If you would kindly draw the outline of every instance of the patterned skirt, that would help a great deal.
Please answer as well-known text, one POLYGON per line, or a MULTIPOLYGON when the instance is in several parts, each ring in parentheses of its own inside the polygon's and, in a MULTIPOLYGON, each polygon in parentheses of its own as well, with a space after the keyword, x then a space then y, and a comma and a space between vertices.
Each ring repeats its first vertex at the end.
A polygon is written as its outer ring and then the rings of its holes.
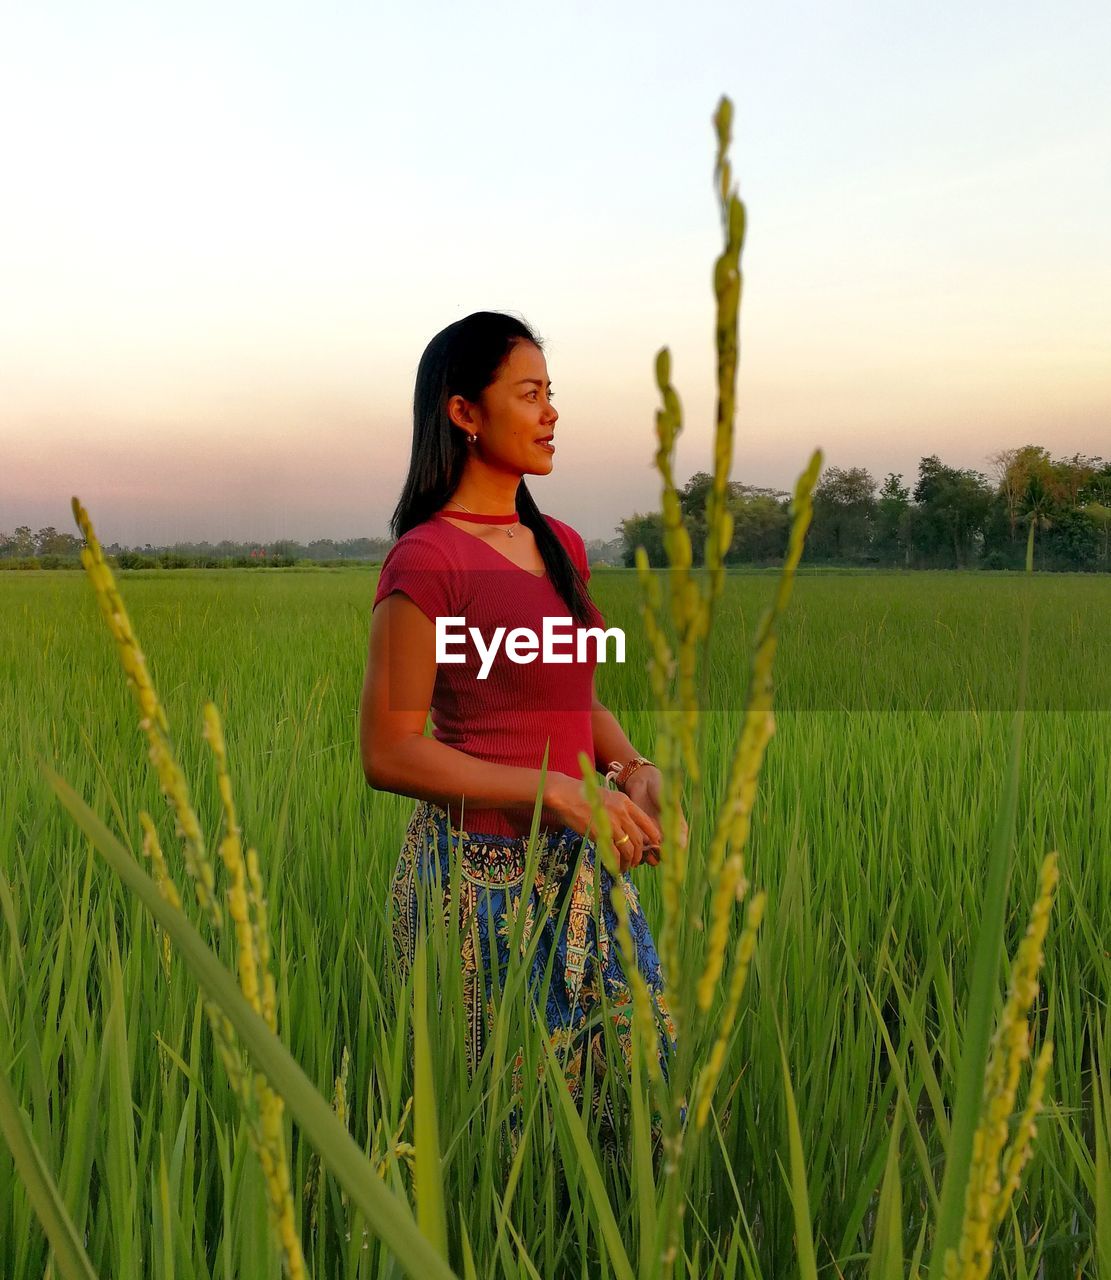
POLYGON ((616 881, 597 859, 594 843, 566 826, 558 831, 540 828, 533 857, 539 859, 533 881, 525 885, 528 838, 474 833, 449 826, 446 811, 426 801, 416 802, 394 873, 391 895, 392 933, 396 958, 404 974, 415 956, 422 897, 450 920, 452 860, 459 861, 460 962, 467 1015, 467 1060, 471 1072, 480 1059, 492 1019, 491 998, 496 964, 500 989, 521 911, 519 950, 523 956, 535 944, 528 979, 538 1017, 542 1003, 545 1024, 560 1055, 572 1096, 579 1099, 587 1052, 593 1060, 596 1081, 605 1075, 605 1057, 601 1022, 602 992, 627 1065, 632 1059, 632 996, 619 954, 617 918, 610 895, 616 882, 624 896, 637 965, 651 996, 659 1038, 657 1050, 663 1072, 676 1045, 675 1028, 665 995, 659 959, 633 883, 626 872, 616 881))

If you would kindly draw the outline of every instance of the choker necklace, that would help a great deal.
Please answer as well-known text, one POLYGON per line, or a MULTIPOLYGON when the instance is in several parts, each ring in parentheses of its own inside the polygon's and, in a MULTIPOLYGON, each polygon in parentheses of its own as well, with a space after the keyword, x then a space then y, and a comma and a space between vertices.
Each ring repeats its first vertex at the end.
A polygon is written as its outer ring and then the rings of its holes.
MULTIPOLYGON (((515 515, 490 515, 478 514, 471 512, 456 500, 448 500, 462 507, 469 514, 465 515, 458 513, 447 513, 452 519, 496 525, 513 525, 506 529, 507 536, 511 538, 515 536, 513 527, 519 524, 519 518, 515 515)), ((446 513, 439 512, 442 517, 446 513)))

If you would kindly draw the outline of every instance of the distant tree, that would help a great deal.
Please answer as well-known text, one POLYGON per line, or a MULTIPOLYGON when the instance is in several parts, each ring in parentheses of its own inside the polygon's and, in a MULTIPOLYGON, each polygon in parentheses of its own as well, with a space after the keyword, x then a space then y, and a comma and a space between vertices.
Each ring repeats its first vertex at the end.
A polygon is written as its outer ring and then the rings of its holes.
POLYGON ((67 557, 76 557, 79 553, 81 542, 77 537, 68 533, 59 533, 52 525, 40 529, 35 536, 35 552, 38 556, 67 557))
POLYGON ((864 468, 856 467, 845 469, 833 467, 824 471, 814 491, 813 523, 807 547, 815 557, 839 560, 862 559, 870 547, 876 503, 874 477, 864 468))
POLYGON ((1032 572, 1034 563, 1035 534, 1037 529, 1049 529, 1059 516, 1063 506, 1063 492, 1048 464, 1043 468, 1032 472, 1027 479, 1019 504, 1019 518, 1028 528, 1025 566, 1027 572, 1032 572))
POLYGON ((789 527, 790 522, 786 502, 766 494, 742 495, 730 498, 728 504, 734 522, 732 543, 724 558, 726 564, 745 563, 762 563, 781 560, 786 552, 789 527))
POLYGON ((677 490, 683 516, 692 516, 704 513, 713 481, 712 475, 704 471, 700 471, 693 474, 683 486, 677 490))
POLYGON ((904 483, 902 474, 889 473, 881 486, 875 508, 873 542, 874 549, 881 562, 891 564, 909 564, 910 544, 910 490, 904 483))
POLYGON ((1058 498, 1062 504, 1074 507, 1080 503, 1081 497, 1087 490, 1090 484, 1102 475, 1102 459, 1077 453, 1069 457, 1063 457, 1054 460, 1052 467, 1058 498))
MULTIPOLYGON (((1008 537, 1003 540, 1001 515, 993 514, 988 520, 985 532, 991 560, 1015 561, 1019 533, 1025 531, 1025 560, 1028 567, 1032 566, 1037 533, 1051 530, 1057 522, 1064 520, 1069 533, 1053 539, 1053 558, 1073 566, 1082 547, 1090 545, 1088 524, 1070 519, 1066 514, 1083 506, 1088 487, 1101 475, 1102 459, 1081 454, 1053 459, 1043 446, 1029 444, 1018 448, 1001 450, 991 456, 997 480, 997 505, 1004 514, 1008 537)), ((1093 554, 1098 555, 1098 537, 1093 554)))
POLYGON ((1019 519, 1019 509, 1031 475, 1050 466, 1050 457, 1048 451, 1040 445, 1029 444, 1018 448, 1003 449, 989 456, 997 481, 997 490, 1007 517, 1012 540, 1016 538, 1019 519))
POLYGON ((585 546, 589 565, 604 564, 619 566, 623 564, 624 543, 621 537, 610 539, 590 539, 585 541, 585 546))
POLYGON ((1105 570, 1111 569, 1111 504, 1106 504, 1096 501, 1091 501, 1079 508, 1092 523, 1097 532, 1097 560, 1105 570))
POLYGON ((1107 462, 1091 476, 1078 497, 1078 502, 1082 504, 1096 502, 1105 505, 1111 505, 1111 462, 1107 462))
POLYGON ((1102 529, 1097 515, 1087 508, 1066 505, 1059 507, 1042 539, 1043 566, 1069 570, 1096 570, 1101 560, 1102 529))
MULTIPOLYGON (((682 518, 691 540, 693 566, 703 565, 708 524, 707 509, 713 478, 708 472, 701 471, 693 474, 683 486, 677 490, 682 518)), ((752 499, 768 499, 774 505, 785 501, 789 496, 779 489, 747 485, 737 481, 727 481, 725 489, 725 506, 734 512, 735 522, 739 508, 752 499)), ((754 533, 757 525, 770 521, 774 525, 778 523, 778 518, 771 514, 771 507, 764 504, 742 512, 743 518, 748 521, 750 533, 754 533)), ((724 557, 726 561, 753 558, 746 551, 739 556, 727 550, 724 557)), ((734 532, 734 549, 736 545, 736 526, 734 532)))
POLYGON ((16 558, 29 558, 35 554, 35 539, 29 526, 23 525, 16 528, 12 537, 13 553, 16 558))
POLYGON ((625 567, 635 567, 635 553, 637 546, 644 546, 651 567, 665 567, 669 564, 663 539, 663 522, 661 513, 636 514, 623 520, 616 528, 622 539, 623 550, 622 554, 625 567))
MULTIPOLYGON (((345 556, 359 560, 378 559, 383 558, 393 543, 388 539, 361 537, 346 540, 341 544, 342 552, 345 556)), ((304 549, 297 547, 297 551, 300 555, 304 549)))
POLYGON ((987 478, 975 470, 960 470, 943 465, 935 454, 920 460, 918 479, 913 494, 916 507, 911 524, 911 538, 915 549, 924 559, 934 562, 948 560, 950 551, 955 567, 964 567, 971 561, 973 549, 982 532, 992 505, 993 494, 987 478))
POLYGON ((1012 541, 1020 525, 1026 530, 1026 569, 1032 570, 1037 532, 1049 530, 1063 520, 1068 531, 1055 541, 1057 558, 1075 567, 1084 547, 1089 547, 1093 555, 1098 554, 1098 535, 1092 543, 1093 529, 1083 516, 1078 522, 1068 515, 1082 506, 1082 497, 1100 474, 1103 460, 1080 454, 1055 459, 1041 446, 1028 445, 1019 450, 1005 451, 993 456, 1000 476, 998 493, 1008 512, 1012 541))
POLYGON ((58 536, 57 530, 52 526, 39 529, 34 539, 36 555, 48 554, 58 536))
POLYGON ((707 529, 706 507, 714 478, 706 471, 695 472, 677 492, 683 521, 691 540, 693 565, 698 566, 703 563, 707 529))

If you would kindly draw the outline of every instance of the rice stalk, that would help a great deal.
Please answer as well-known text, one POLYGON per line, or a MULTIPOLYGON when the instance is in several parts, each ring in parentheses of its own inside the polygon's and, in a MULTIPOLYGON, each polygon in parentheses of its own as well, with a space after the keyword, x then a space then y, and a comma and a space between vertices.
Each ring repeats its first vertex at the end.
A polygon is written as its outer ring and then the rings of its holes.
MULTIPOLYGON (((85 507, 74 496, 72 510, 86 541, 80 555, 116 643, 121 661, 142 714, 140 722, 162 790, 175 811, 188 872, 194 881, 198 901, 215 931, 221 931, 225 918, 215 895, 215 876, 183 772, 169 738, 169 721, 159 699, 122 598, 85 507)), ((253 849, 244 859, 227 764, 226 748, 218 712, 212 703, 206 704, 204 735, 214 754, 226 827, 219 851, 229 877, 227 891, 228 911, 235 925, 238 977, 244 996, 276 1035, 276 995, 269 964, 260 975, 260 961, 270 953, 261 880, 253 849)), ((290 1280, 303 1280, 307 1273, 296 1224, 282 1118, 283 1104, 262 1073, 248 1073, 230 1021, 218 1005, 205 1001, 219 1056, 244 1110, 251 1142, 264 1173, 270 1217, 281 1244, 283 1267, 290 1280)), ((151 858, 158 890, 170 905, 180 907, 180 898, 170 876, 149 814, 143 814, 144 848, 151 858)))
POLYGON ((980 1122, 974 1134, 972 1161, 966 1188, 964 1214, 957 1248, 946 1250, 943 1274, 947 1280, 983 1280, 989 1274, 996 1235, 1019 1184, 1022 1170, 1031 1155, 1037 1115, 1042 1109, 1045 1083, 1052 1056, 1052 1041, 1047 1039, 1033 1067, 1027 1100, 1009 1149, 1005 1151, 1022 1065, 1029 1056, 1032 1037, 1026 1021, 1038 992, 1037 975, 1041 966, 1048 921, 1059 876, 1055 852, 1045 858, 1040 874, 1039 895, 1032 910, 1030 923, 1015 958, 1007 998, 994 1035, 984 1083, 980 1122))
MULTIPOLYGON (((642 594, 641 615, 649 650, 649 677, 657 712, 655 759, 662 773, 660 823, 664 834, 661 895, 660 957, 679 1040, 678 1062, 670 1083, 665 1137, 659 1265, 670 1275, 678 1254, 684 1175, 695 1155, 685 1136, 692 1118, 698 1132, 705 1126, 742 996, 765 900, 761 895, 751 903, 733 955, 729 985, 715 1023, 710 1014, 720 988, 736 907, 750 888, 744 874, 744 850, 764 751, 774 731, 771 676, 777 623, 787 605, 811 514, 811 494, 823 460, 817 450, 796 485, 788 550, 775 594, 757 632, 740 739, 734 754, 727 794, 713 828, 707 861, 692 860, 679 825, 684 782, 690 779, 694 820, 702 811, 699 737, 700 703, 699 672, 708 673, 714 604, 724 586, 724 556, 732 541, 732 518, 725 501, 733 454, 742 251, 746 211, 732 184, 729 152, 733 105, 724 95, 713 118, 718 143, 714 169, 725 241, 712 273, 716 301, 717 401, 712 484, 708 500, 703 577, 691 574, 692 550, 674 482, 673 451, 683 422, 679 397, 672 384, 670 353, 665 347, 656 356, 656 379, 662 403, 656 415, 663 535, 669 563, 669 609, 678 645, 673 653, 661 623, 662 594, 642 546, 635 553, 642 594), (705 903, 711 916, 708 931, 701 929, 705 903), (696 1103, 693 1116, 687 1110, 693 1084, 696 1103)), ((644 1034, 649 1023, 642 1012, 635 1019, 644 1034)))

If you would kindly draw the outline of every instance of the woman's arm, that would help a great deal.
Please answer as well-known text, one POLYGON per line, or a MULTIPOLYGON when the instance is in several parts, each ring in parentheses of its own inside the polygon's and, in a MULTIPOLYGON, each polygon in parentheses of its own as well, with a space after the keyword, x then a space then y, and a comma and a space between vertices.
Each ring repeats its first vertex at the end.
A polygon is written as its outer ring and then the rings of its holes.
MULTIPOLYGON (((598 698, 592 687, 592 722, 594 737, 595 764, 605 774, 614 760, 623 764, 641 754, 632 746, 616 718, 598 698)), ((625 782, 623 790, 643 812, 658 820, 661 814, 660 785, 663 777, 655 764, 646 764, 638 767, 625 782)), ((659 849, 648 845, 644 860, 652 866, 659 863, 659 849)), ((688 838, 688 828, 685 816, 679 811, 680 839, 685 846, 688 838)))
POLYGON ((609 770, 611 762, 619 761, 623 764, 639 754, 629 741, 613 713, 602 703, 592 689, 593 696, 592 709, 592 723, 595 763, 600 772, 605 773, 609 770))
MULTIPOLYGON (((532 812, 540 782, 540 769, 501 765, 480 760, 424 734, 436 672, 434 623, 404 594, 396 591, 380 601, 373 613, 367 668, 360 702, 360 752, 364 774, 370 786, 428 801, 458 813, 463 798, 471 809, 497 808, 532 812)), ((559 816, 551 806, 571 778, 549 770, 546 779, 541 822, 559 824, 559 816)))

